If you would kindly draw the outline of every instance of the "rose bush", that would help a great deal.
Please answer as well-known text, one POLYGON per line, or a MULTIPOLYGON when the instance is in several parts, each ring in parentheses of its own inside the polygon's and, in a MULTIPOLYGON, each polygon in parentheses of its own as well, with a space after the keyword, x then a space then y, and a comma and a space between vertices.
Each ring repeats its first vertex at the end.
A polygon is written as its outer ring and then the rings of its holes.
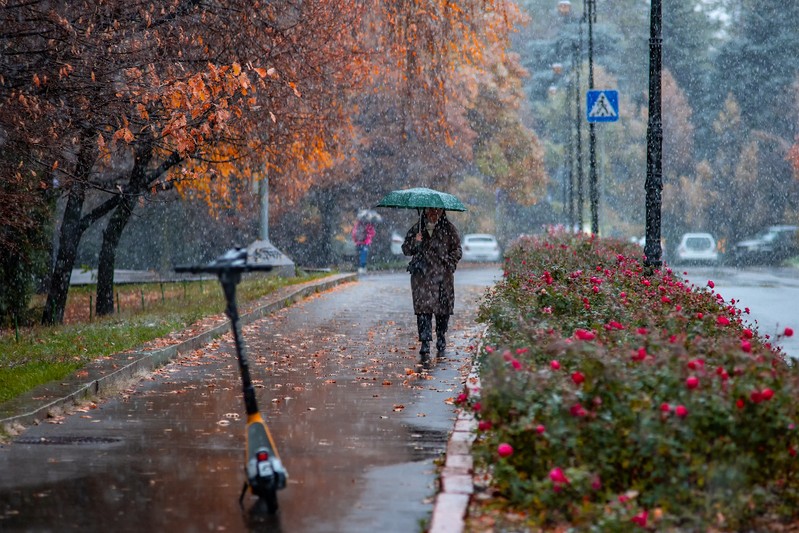
POLYGON ((799 374, 773 342, 788 331, 771 338, 746 321, 746 312, 716 294, 712 280, 698 288, 666 268, 649 272, 642 265, 640 248, 625 242, 554 232, 546 236, 521 239, 507 251, 504 278, 486 294, 479 316, 489 327, 480 361, 481 386, 479 398, 463 398, 464 405, 481 405, 474 413, 481 423, 474 449, 476 461, 490 472, 493 490, 511 507, 525 510, 532 526, 559 523, 621 531, 640 526, 687 530, 756 528, 761 523, 796 519, 799 514, 799 436, 796 429, 799 374), (512 454, 496 452, 501 445, 512 454))

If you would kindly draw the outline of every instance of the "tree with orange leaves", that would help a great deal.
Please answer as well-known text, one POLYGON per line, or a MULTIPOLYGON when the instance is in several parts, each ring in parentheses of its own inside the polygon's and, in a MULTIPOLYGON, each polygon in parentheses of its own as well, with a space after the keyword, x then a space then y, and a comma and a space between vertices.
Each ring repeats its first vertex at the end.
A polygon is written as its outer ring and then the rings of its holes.
MULTIPOLYGON (((295 167, 301 169, 328 164, 328 147, 340 125, 343 80, 350 84, 354 78, 353 44, 346 31, 361 12, 359 3, 345 1, 324 3, 256 2, 138 4, 118 1, 105 1, 98 10, 94 3, 28 4, 26 20, 51 21, 28 43, 19 43, 29 52, 38 46, 42 60, 37 80, 45 80, 49 94, 58 96, 66 126, 57 138, 72 154, 59 170, 60 186, 68 198, 61 226, 58 251, 43 321, 47 323, 61 322, 76 248, 85 229, 111 212, 100 257, 97 308, 100 314, 112 311, 114 253, 121 234, 139 200, 160 190, 174 188, 226 203, 233 182, 257 178, 255 171, 295 167), (94 207, 85 212, 87 194, 94 207)), ((61 149, 57 143, 50 146, 50 156, 57 161, 61 149)))

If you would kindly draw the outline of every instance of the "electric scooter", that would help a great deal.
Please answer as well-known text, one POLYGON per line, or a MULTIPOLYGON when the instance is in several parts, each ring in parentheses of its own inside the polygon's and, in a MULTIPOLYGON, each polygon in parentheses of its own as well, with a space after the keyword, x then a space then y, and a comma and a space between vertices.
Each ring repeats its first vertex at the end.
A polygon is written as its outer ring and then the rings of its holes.
POLYGON ((243 272, 272 270, 272 265, 252 264, 247 262, 247 250, 243 248, 233 248, 209 264, 200 266, 180 266, 175 268, 175 272, 216 274, 223 288, 227 305, 225 312, 231 322, 241 378, 245 407, 247 415, 245 465, 246 480, 238 501, 243 507, 243 498, 248 490, 264 502, 269 513, 274 513, 278 510, 277 491, 286 487, 287 473, 280 459, 276 446, 257 404, 255 393, 250 374, 236 301, 236 287, 240 280, 243 272))

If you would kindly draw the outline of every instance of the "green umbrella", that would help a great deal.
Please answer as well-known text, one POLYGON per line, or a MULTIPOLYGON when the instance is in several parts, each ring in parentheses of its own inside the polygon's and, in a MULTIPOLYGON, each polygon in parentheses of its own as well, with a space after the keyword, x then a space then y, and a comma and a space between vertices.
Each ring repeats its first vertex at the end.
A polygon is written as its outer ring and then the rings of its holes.
POLYGON ((453 211, 466 211, 465 206, 453 195, 427 188, 412 188, 410 189, 396 190, 389 193, 383 197, 377 205, 377 207, 388 207, 416 209, 432 208, 436 208, 453 211))

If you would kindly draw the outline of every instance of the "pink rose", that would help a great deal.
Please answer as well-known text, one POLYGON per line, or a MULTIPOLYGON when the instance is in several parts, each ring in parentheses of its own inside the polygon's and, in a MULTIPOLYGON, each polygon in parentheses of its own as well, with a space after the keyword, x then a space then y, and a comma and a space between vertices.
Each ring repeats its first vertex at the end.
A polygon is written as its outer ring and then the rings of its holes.
POLYGON ((497 451, 500 457, 504 458, 508 457, 513 454, 513 448, 510 444, 506 443, 502 443, 498 445, 497 451))
POLYGON ((570 483, 568 479, 565 475, 561 468, 556 467, 551 470, 549 474, 550 480, 554 483, 561 483, 566 484, 570 483))

